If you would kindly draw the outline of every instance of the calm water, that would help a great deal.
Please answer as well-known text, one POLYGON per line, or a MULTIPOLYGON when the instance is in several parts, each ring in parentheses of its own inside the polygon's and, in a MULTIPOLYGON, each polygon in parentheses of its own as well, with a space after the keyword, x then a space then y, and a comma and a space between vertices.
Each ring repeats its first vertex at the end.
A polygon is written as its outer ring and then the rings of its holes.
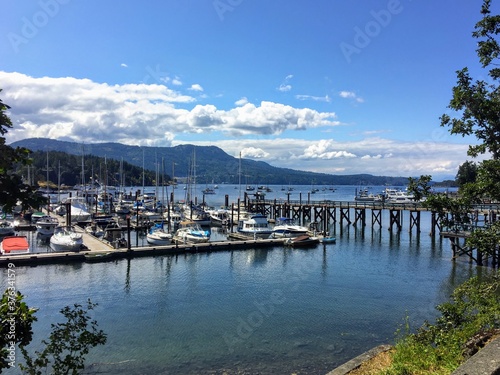
MULTIPOLYGON (((427 216, 423 213, 421 234, 408 234, 408 218, 400 234, 387 231, 387 217, 383 218, 384 228, 334 227, 338 243, 305 250, 277 248, 234 251, 208 254, 188 254, 116 261, 111 263, 41 266, 32 268, 20 267, 16 269, 16 287, 25 294, 28 305, 39 307, 34 344, 48 335, 51 323, 58 321, 58 310, 67 305, 85 302, 88 297, 99 304, 93 315, 108 335, 108 344, 90 353, 86 373, 123 374, 218 374, 226 371, 230 374, 325 374, 336 366, 379 344, 393 342, 395 332, 407 314, 415 327, 435 317, 435 305, 447 299, 454 287, 471 276, 488 271, 463 261, 452 262, 449 244, 430 237, 427 216)), ((327 193, 315 199, 353 199, 355 186, 327 193)), ((233 186, 222 186, 216 196, 210 196, 214 205, 223 204, 223 194, 238 195, 233 186)), ((4 269, 2 283, 6 285, 6 273, 4 269)))

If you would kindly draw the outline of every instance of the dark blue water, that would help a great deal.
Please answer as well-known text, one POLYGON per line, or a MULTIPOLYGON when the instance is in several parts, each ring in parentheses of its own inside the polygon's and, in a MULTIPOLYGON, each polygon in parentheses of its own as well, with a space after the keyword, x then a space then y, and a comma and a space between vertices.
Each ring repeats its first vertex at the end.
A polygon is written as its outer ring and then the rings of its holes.
POLYGON ((429 236, 428 216, 422 213, 422 233, 409 234, 407 217, 402 231, 393 233, 387 229, 388 218, 383 217, 384 228, 336 226, 337 243, 305 250, 282 248, 243 250, 204 254, 187 254, 117 261, 108 263, 22 267, 16 268, 16 287, 25 294, 28 305, 39 307, 34 343, 38 342, 50 332, 50 323, 57 321, 59 308, 76 303, 84 303, 88 297, 99 304, 93 315, 108 336, 108 344, 92 351, 88 358, 87 373, 124 374, 219 374, 225 371, 229 374, 324 374, 340 364, 377 345, 394 342, 394 334, 407 315, 414 328, 436 316, 434 306, 447 299, 454 287, 471 276, 486 271, 461 260, 452 263, 449 243, 429 236))

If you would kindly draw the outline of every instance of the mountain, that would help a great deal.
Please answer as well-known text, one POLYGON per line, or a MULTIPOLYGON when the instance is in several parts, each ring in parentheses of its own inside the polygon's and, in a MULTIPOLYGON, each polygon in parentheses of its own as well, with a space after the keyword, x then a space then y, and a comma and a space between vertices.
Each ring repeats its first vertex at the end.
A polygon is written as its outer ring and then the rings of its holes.
MULTIPOLYGON (((33 151, 58 151, 73 155, 92 155, 117 160, 121 160, 152 171, 156 171, 156 165, 164 165, 164 172, 169 175, 173 175, 179 179, 195 173, 198 183, 228 183, 237 184, 240 180, 240 159, 230 156, 221 149, 215 146, 205 146, 183 145, 171 147, 145 147, 125 145, 117 143, 105 143, 85 144, 41 138, 30 138, 12 143, 11 147, 25 147, 33 151)), ((256 185, 286 184, 301 185, 313 184, 320 185, 386 185, 401 186, 408 184, 408 177, 375 176, 368 174, 346 175, 334 175, 274 167, 265 162, 246 159, 241 159, 241 183, 256 185)))

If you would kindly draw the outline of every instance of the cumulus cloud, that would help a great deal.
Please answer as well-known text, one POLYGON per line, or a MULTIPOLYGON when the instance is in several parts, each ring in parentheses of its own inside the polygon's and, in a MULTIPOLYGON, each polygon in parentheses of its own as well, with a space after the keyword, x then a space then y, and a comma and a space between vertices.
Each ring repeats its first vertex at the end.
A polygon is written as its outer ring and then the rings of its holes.
POLYGON ((194 91, 203 92, 204 90, 201 85, 197 84, 193 84, 189 89, 189 90, 194 91))
POLYGON ((287 130, 302 130, 324 126, 332 126, 339 125, 334 112, 320 112, 307 108, 297 108, 273 102, 263 102, 258 106, 245 102, 244 98, 239 101, 240 106, 229 110, 220 110, 212 104, 202 105, 196 103, 196 99, 160 84, 134 84, 112 85, 94 82, 88 79, 64 78, 35 78, 19 73, 0 72, 4 102, 12 106, 12 119, 17 125, 8 135, 10 141, 33 137, 47 137, 57 139, 91 142, 113 141, 129 144, 145 144, 152 138, 165 141, 166 146, 172 139, 172 134, 220 132, 232 136, 259 134, 271 134, 278 135, 287 130), (194 105, 192 109, 185 109, 186 105, 194 105), (177 108, 180 103, 184 108, 177 108))
POLYGON ((241 156, 245 158, 247 158, 260 159, 269 157, 269 153, 260 148, 252 147, 246 147, 241 150, 241 156))

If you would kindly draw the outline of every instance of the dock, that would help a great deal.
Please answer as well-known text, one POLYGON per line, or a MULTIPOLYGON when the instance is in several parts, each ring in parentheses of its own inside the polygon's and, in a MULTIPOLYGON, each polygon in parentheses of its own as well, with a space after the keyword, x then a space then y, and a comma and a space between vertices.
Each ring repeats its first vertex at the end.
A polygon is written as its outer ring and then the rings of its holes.
POLYGON ((251 239, 232 241, 222 241, 192 244, 174 244, 163 246, 151 246, 115 249, 108 244, 84 232, 84 244, 86 249, 76 252, 60 252, 23 254, 0 257, 0 267, 6 268, 11 264, 18 266, 34 266, 46 264, 82 262, 93 263, 123 259, 128 259, 138 257, 154 256, 208 252, 241 250, 252 248, 272 247, 284 245, 284 239, 251 239))

